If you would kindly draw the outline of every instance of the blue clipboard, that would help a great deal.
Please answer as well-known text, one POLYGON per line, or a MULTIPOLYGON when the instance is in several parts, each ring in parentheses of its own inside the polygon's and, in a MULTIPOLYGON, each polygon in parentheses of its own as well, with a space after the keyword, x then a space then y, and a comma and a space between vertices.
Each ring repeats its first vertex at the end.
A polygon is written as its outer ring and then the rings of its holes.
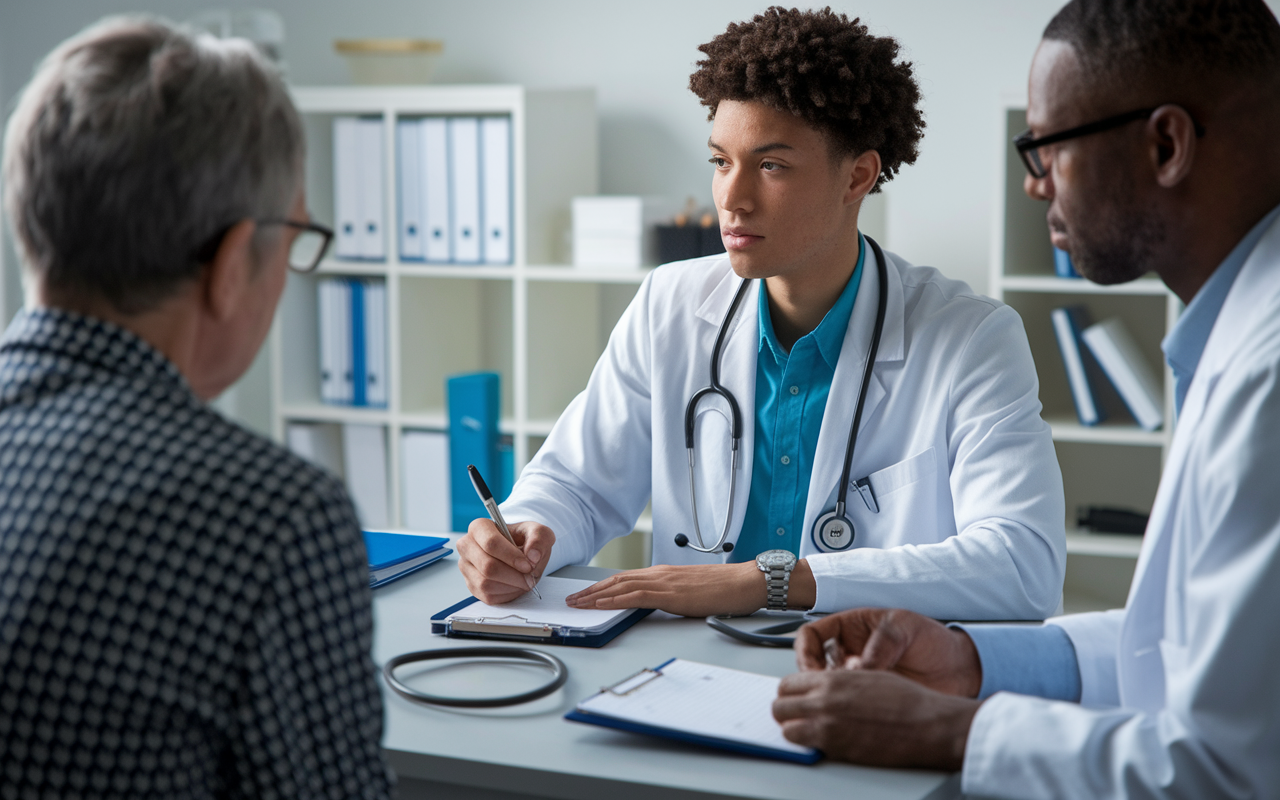
MULTIPOLYGON (((564 715, 564 719, 632 733, 643 734, 720 750, 793 763, 808 765, 816 763, 823 758, 822 752, 817 750, 801 753, 760 745, 756 745, 693 733, 679 729, 641 723, 581 711, 575 708, 564 715)), ((647 671, 659 675, 664 667, 676 660, 672 658, 652 670, 645 670, 619 683, 624 683, 647 671)), ((609 691, 615 687, 606 687, 603 691, 609 691)))
POLYGON ((652 613, 652 609, 635 609, 622 617, 613 625, 600 633, 583 635, 559 635, 553 632, 525 634, 507 631, 493 632, 465 631, 455 630, 444 620, 450 615, 478 601, 476 597, 468 597, 462 601, 436 614, 431 617, 431 633, 439 635, 443 634, 451 638, 501 640, 543 644, 598 648, 606 644, 631 627, 644 617, 652 613))

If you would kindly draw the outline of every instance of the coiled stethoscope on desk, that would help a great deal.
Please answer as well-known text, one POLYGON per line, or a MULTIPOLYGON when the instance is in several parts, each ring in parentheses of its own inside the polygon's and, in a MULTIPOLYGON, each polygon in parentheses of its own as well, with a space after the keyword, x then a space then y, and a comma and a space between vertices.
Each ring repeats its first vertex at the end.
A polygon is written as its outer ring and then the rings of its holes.
MULTIPOLYGON (((704 553, 729 553, 733 548, 733 543, 727 541, 732 523, 742 431, 742 416, 736 397, 719 380, 720 358, 727 333, 752 279, 743 279, 720 326, 712 352, 710 370, 710 384, 694 393, 686 405, 684 429, 689 471, 689 490, 696 546, 684 533, 676 534, 675 544, 704 553), (695 478, 694 426, 699 402, 709 395, 718 395, 728 403, 731 416, 731 472, 727 505, 722 529, 714 546, 706 548, 700 529, 698 517, 695 478)), ((821 552, 831 552, 849 549, 855 536, 854 524, 846 513, 846 495, 849 490, 851 466, 866 397, 883 329, 887 306, 887 270, 883 251, 872 238, 864 236, 876 258, 879 282, 877 312, 861 385, 849 434, 841 476, 836 495, 836 507, 818 516, 811 533, 815 544, 821 552)))

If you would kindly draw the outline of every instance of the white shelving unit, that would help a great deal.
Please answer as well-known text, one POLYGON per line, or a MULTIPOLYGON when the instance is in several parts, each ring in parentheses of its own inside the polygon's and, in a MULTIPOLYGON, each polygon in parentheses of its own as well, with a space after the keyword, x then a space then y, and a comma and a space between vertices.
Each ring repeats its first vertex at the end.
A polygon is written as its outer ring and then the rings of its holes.
POLYGON ((584 385, 611 331, 649 270, 584 269, 565 266, 571 197, 598 193, 598 148, 594 90, 533 90, 518 86, 472 86, 295 88, 292 93, 304 119, 308 138, 307 191, 311 214, 328 225, 334 221, 332 119, 345 115, 381 116, 384 121, 384 177, 388 260, 380 263, 328 259, 314 275, 291 275, 271 334, 273 432, 282 441, 288 422, 376 424, 386 428, 390 519, 401 525, 402 492, 400 441, 405 429, 447 430, 444 384, 448 375, 479 370, 498 371, 502 380, 501 428, 513 437, 517 472, 540 446, 564 408, 584 385), (395 120, 436 115, 509 115, 512 123, 513 223, 514 256, 512 265, 433 265, 398 260, 394 233, 398 219, 395 120), (320 400, 317 305, 317 279, 337 275, 383 278, 387 284, 390 402, 385 410, 324 405, 320 400))
POLYGON ((1026 128, 1025 105, 1007 102, 1001 110, 999 129, 1002 145, 993 230, 990 293, 1017 310, 1023 319, 1037 369, 1044 418, 1050 425, 1062 471, 1066 498, 1068 564, 1065 601, 1068 611, 1117 607, 1124 602, 1142 540, 1139 536, 1097 534, 1075 529, 1076 510, 1083 505, 1108 505, 1149 512, 1173 435, 1173 378, 1164 364, 1160 341, 1181 312, 1181 301, 1156 278, 1148 277, 1117 286, 1100 286, 1085 280, 1055 277, 1044 203, 1028 198, 1022 187, 1026 170, 1009 141, 1026 128), (1076 304, 1088 306, 1096 322, 1114 316, 1121 317, 1151 365, 1162 367, 1165 423, 1158 431, 1145 431, 1131 421, 1107 422, 1090 428, 1078 422, 1049 315, 1054 308, 1076 304))

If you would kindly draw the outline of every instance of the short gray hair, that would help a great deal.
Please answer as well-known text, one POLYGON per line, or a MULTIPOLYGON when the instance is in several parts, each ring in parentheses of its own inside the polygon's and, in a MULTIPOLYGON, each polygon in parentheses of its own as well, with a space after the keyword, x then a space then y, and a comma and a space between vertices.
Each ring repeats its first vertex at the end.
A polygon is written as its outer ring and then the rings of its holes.
POLYGON ((7 126, 4 154, 5 199, 25 267, 56 294, 106 300, 124 314, 153 308, 200 272, 198 252, 240 219, 282 217, 288 212, 302 184, 304 147, 302 124, 276 69, 247 42, 191 34, 164 21, 145 17, 120 17, 104 20, 61 44, 45 58, 21 96, 7 126))

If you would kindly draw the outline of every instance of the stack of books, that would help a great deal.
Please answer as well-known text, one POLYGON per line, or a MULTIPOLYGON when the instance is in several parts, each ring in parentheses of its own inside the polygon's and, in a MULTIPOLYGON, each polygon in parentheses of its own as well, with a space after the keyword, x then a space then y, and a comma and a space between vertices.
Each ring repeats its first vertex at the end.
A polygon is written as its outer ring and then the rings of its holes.
POLYGON ((1083 305, 1054 309, 1051 317, 1079 421, 1086 426, 1096 425, 1108 418, 1107 394, 1113 389, 1140 427, 1150 431, 1158 430, 1163 423, 1160 383, 1157 375, 1119 318, 1113 318, 1091 325, 1088 311, 1083 305))

